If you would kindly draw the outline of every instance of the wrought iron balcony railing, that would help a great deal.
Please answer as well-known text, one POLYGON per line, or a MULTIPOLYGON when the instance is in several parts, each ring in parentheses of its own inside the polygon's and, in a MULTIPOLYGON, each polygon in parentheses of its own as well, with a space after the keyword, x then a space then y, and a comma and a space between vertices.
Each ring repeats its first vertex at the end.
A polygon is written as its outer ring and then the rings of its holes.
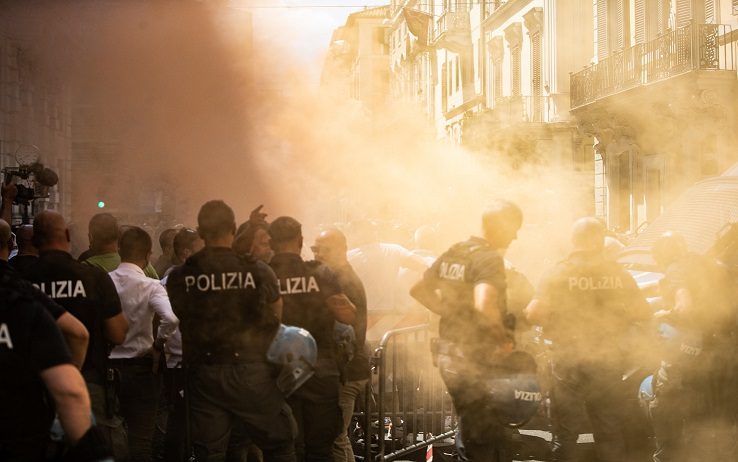
POLYGON ((724 39, 731 35, 731 27, 726 25, 712 24, 690 24, 662 35, 651 41, 637 45, 615 53, 597 63, 570 75, 571 108, 575 109, 605 97, 639 86, 661 81, 676 75, 695 70, 736 70, 735 54, 732 42, 724 39))

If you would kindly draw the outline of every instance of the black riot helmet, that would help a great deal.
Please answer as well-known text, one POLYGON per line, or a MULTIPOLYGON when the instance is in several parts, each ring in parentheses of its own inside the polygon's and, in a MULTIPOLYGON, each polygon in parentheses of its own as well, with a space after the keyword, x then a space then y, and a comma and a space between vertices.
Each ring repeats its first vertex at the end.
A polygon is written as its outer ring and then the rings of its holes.
POLYGON ((512 351, 514 352, 500 354, 494 361, 494 365, 490 371, 490 377, 484 381, 487 393, 487 398, 484 405, 488 410, 503 425, 516 428, 526 424, 537 412, 542 400, 542 394, 537 375, 537 368, 535 360, 530 354, 522 351, 512 351))

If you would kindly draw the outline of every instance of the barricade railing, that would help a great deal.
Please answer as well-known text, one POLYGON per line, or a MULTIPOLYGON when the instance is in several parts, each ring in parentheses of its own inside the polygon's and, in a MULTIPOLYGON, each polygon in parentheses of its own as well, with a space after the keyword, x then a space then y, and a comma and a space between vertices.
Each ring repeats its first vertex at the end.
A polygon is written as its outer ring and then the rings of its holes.
MULTIPOLYGON (((377 382, 376 414, 372 413, 371 418, 376 417, 376 425, 367 421, 365 442, 377 441, 375 460, 379 462, 392 461, 439 441, 454 436, 456 429, 456 421, 452 403, 437 369, 434 365, 430 349, 432 335, 429 323, 415 326, 388 331, 384 335, 375 351, 372 359, 377 382)), ((370 456, 367 443, 365 458, 370 456)))

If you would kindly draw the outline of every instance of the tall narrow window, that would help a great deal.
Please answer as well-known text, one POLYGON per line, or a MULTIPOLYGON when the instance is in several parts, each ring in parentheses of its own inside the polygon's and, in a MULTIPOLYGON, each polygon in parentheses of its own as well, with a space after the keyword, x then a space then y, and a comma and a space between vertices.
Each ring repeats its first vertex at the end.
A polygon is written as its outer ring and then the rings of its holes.
POLYGON ((511 96, 520 96, 521 92, 521 49, 520 45, 519 45, 511 49, 511 96))
POLYGON ((596 8, 597 48, 597 56, 599 61, 606 58, 609 52, 608 43, 608 33, 607 0, 597 0, 596 8))
POLYGON ((738 15, 738 0, 732 0, 732 11, 733 15, 738 15))
POLYGON ((538 122, 542 121, 543 104, 542 91, 542 67, 541 44, 541 33, 531 36, 531 69, 532 100, 532 108, 531 121, 538 122))
POLYGON ((626 30, 628 30, 629 14, 626 15, 625 3, 624 0, 612 0, 608 2, 607 15, 608 36, 609 40, 609 52, 618 51, 623 49, 627 46, 626 39, 626 30))
POLYGON ((502 68, 503 64, 502 59, 500 59, 494 62, 493 89, 493 99, 495 102, 502 97, 502 68))
POLYGON ((455 72, 456 70, 455 80, 456 84, 455 85, 455 90, 457 93, 460 89, 461 85, 461 61, 459 56, 457 56, 455 60, 455 72))
POLYGON ((441 69, 441 77, 442 75, 441 82, 441 109, 443 112, 447 112, 448 100, 448 86, 449 88, 448 81, 449 77, 448 68, 448 64, 443 62, 441 69))
POLYGON ((676 0, 676 28, 682 27, 688 24, 693 18, 692 4, 692 0, 676 0))
POLYGON ((714 24, 718 21, 715 16, 715 0, 705 0, 704 23, 710 24, 714 24))
POLYGON ((646 22, 646 0, 634 0, 634 36, 635 44, 645 43, 647 41, 646 22))

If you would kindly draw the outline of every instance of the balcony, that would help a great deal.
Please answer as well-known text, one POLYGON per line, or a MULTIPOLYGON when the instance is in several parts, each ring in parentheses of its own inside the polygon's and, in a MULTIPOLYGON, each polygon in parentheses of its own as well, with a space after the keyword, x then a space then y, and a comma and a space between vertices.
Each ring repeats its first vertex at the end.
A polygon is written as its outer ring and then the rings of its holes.
POLYGON ((614 53, 600 62, 570 75, 571 109, 576 109, 611 95, 623 92, 633 88, 665 80, 675 76, 693 71, 736 71, 733 44, 725 39, 732 33, 731 26, 715 24, 689 24, 680 28, 662 35, 654 40, 614 53))
POLYGON ((440 48, 446 48, 455 51, 471 46, 471 37, 470 16, 468 11, 447 11, 439 17, 434 24, 433 37, 433 41, 434 45, 440 48))

